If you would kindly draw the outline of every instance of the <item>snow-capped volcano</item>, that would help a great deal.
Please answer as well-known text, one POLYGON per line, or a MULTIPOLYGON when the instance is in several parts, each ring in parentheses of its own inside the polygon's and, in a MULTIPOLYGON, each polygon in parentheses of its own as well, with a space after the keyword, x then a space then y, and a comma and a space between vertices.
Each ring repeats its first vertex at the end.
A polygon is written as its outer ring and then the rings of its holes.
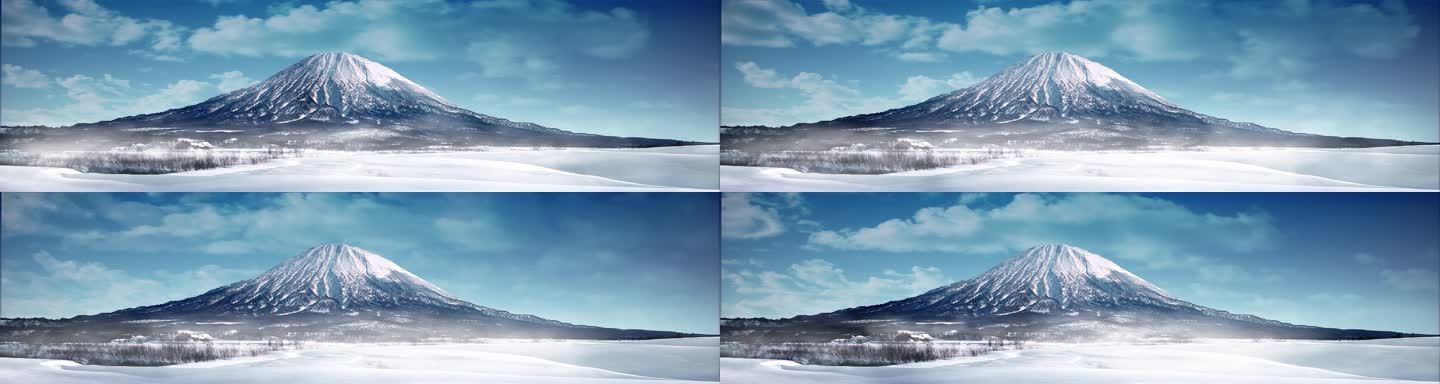
MULTIPOLYGON (((1107 120, 1117 125, 1140 119, 1181 119, 1202 122, 1211 118, 1181 108, 1105 66, 1077 55, 1061 52, 1051 52, 1036 55, 972 86, 934 97, 916 105, 875 114, 863 115, 835 120, 861 123, 870 121, 891 124, 901 123, 942 122, 949 124, 1007 124, 1025 121, 1054 121, 1073 124, 1081 122, 1104 124, 1107 120)), ((1256 130, 1264 127, 1245 126, 1256 130)))
POLYGON ((283 146, 354 149, 402 149, 412 147, 492 145, 607 147, 646 147, 693 144, 675 140, 606 136, 573 132, 481 114, 458 106, 385 65, 349 52, 330 52, 311 55, 257 83, 186 107, 93 123, 77 124, 66 130, 46 130, 36 141, 84 142, 108 145, 165 142, 182 137, 230 147, 283 146))
POLYGON ((941 319, 997 317, 1021 314, 1080 313, 1096 314, 1153 311, 1182 311, 1228 318, 1270 322, 1252 316, 1236 315, 1192 304, 1176 298, 1154 285, 1100 255, 1066 244, 1053 244, 1033 247, 974 278, 935 289, 915 297, 874 306, 862 307, 839 312, 844 316, 867 316, 872 314, 941 319))
POLYGON ((1035 246, 971 279, 940 287, 916 296, 880 304, 783 319, 727 319, 722 322, 722 337, 759 341, 827 340, 862 335, 911 335, 921 332, 964 339, 991 336, 1057 339, 1166 336, 1310 338, 1369 338, 1402 337, 1396 332, 1332 329, 1288 324, 1251 315, 1237 314, 1194 304, 1178 298, 1102 256, 1071 245, 1055 244, 1035 246))
POLYGON ((483 337, 516 338, 641 339, 694 336, 675 332, 608 328, 573 324, 480 306, 454 296, 378 254, 347 244, 323 244, 307 250, 253 278, 223 286, 193 297, 165 303, 61 320, 27 319, 18 322, 0 321, 0 335, 19 335, 28 340, 106 341, 138 335, 167 335, 179 329, 225 336, 230 339, 255 339, 269 337, 350 341, 371 340, 413 340, 420 337, 464 338, 483 337))
POLYGON ((476 305, 454 297, 382 256, 354 246, 339 243, 315 246, 256 277, 215 289, 195 297, 154 306, 142 307, 115 312, 124 316, 154 312, 216 316, 276 317, 303 314, 351 313, 444 316, 483 316, 542 324, 564 325, 562 323, 529 315, 520 315, 476 305))
POLYGON ((204 112, 195 116, 215 120, 235 120, 252 124, 269 122, 284 124, 302 121, 327 121, 333 119, 357 123, 361 120, 378 124, 413 114, 428 113, 464 114, 468 112, 455 106, 438 95, 413 82, 389 68, 360 56, 342 52, 332 52, 310 56, 258 83, 211 99, 196 107, 204 112))
POLYGON ((1002 315, 1027 311, 1073 310, 1077 308, 1101 308, 1133 304, 1144 305, 1184 305, 1160 288, 1131 273, 1108 259, 1082 249, 1065 244, 1055 244, 1034 247, 974 278, 930 291, 911 304, 925 304, 913 309, 919 311, 938 310, 951 315, 978 315, 987 314, 1002 315), (950 304, 964 302, 965 306, 957 307, 950 304))
POLYGON ((982 316, 1003 316, 1023 313, 1040 314, 1062 311, 1126 311, 1137 308, 1191 309, 1203 313, 1209 309, 1182 301, 1104 257, 1068 244, 1045 244, 1036 246, 972 279, 935 289, 913 298, 845 311, 845 315, 877 314, 919 316, 934 318, 978 318, 982 316))
POLYGON ((253 126, 299 126, 315 124, 331 124, 365 126, 405 126, 425 128, 428 123, 462 123, 489 128, 503 128, 558 133, 562 131, 529 123, 519 123, 473 112, 456 106, 438 95, 385 66, 360 56, 345 52, 328 52, 310 56, 253 85, 214 97, 199 104, 158 113, 112 120, 110 124, 253 126))
POLYGON ((968 147, 987 145, 1072 149, 1087 149, 1120 147, 1213 145, 1332 146, 1353 147, 1416 144, 1391 140, 1334 137, 1304 134, 1210 116, 1180 107, 1106 66, 1083 57, 1065 52, 1048 52, 1031 56, 972 86, 939 95, 913 105, 882 111, 781 128, 727 127, 722 132, 722 144, 732 149, 764 151, 794 149, 796 145, 812 149, 825 149, 863 144, 870 148, 884 148, 902 137, 907 144, 922 140, 933 146, 968 147))

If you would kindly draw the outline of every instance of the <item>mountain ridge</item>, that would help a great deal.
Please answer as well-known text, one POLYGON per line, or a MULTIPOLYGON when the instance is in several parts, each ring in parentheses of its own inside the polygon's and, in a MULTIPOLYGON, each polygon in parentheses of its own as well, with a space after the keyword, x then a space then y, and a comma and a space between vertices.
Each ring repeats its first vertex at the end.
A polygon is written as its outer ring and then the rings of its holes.
POLYGON ((1104 257, 1067 244, 1051 244, 1032 247, 973 278, 951 283, 908 298, 815 314, 776 319, 762 318, 722 318, 722 335, 744 340, 838 339, 852 336, 925 331, 959 337, 1005 336, 1068 340, 1121 336, 1134 338, 1149 335, 1212 337, 1337 338, 1383 338, 1409 334, 1388 331, 1346 330, 1293 324, 1201 306, 1175 297, 1104 257))
POLYGON ((191 297, 158 304, 61 319, 4 319, 0 323, 0 341, 8 335, 25 341, 58 338, 106 341, 138 335, 160 336, 176 328, 242 339, 277 337, 328 340, 403 340, 427 337, 462 339, 480 337, 517 338, 637 339, 696 336, 690 333, 600 327, 570 323, 486 307, 457 298, 382 256, 346 243, 316 245, 252 278, 225 285, 191 297))
POLYGON ((610 136, 564 130, 482 114, 458 106, 382 64, 348 52, 327 52, 308 56, 261 81, 193 104, 168 110, 58 128, 6 127, 0 134, 0 148, 37 145, 72 146, 78 142, 99 150, 142 143, 153 144, 184 138, 217 146, 247 148, 277 146, 331 149, 405 149, 431 147, 457 147, 487 145, 579 147, 648 147, 703 144, 681 140, 610 136))
POLYGON ((867 148, 887 148, 901 141, 911 143, 920 139, 935 147, 1002 146, 1053 149, 1092 149, 1210 145, 1233 146, 1327 146, 1354 147, 1419 144, 1424 143, 1395 140, 1328 136, 1292 132, 1245 122, 1238 122, 1195 112, 1179 106, 1097 62, 1065 52, 1049 52, 1033 55, 975 84, 907 106, 810 123, 800 123, 782 127, 722 126, 722 146, 728 149, 770 151, 798 147, 815 151, 863 144, 867 148))

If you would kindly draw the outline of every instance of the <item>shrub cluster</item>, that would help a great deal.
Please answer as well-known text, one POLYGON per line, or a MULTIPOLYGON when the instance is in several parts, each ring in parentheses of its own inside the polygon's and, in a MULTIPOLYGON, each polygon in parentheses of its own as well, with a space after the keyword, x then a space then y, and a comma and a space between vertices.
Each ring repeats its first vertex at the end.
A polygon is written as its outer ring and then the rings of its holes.
POLYGON ((809 365, 844 366, 881 366, 929 361, 960 357, 972 357, 1002 349, 1002 346, 950 343, 900 342, 868 342, 866 343, 795 343, 761 344, 725 343, 721 345, 721 357, 728 357, 787 360, 809 365))
POLYGON ((0 165, 36 166, 68 168, 88 173, 121 174, 163 174, 244 165, 257 164, 283 157, 298 156, 298 152, 274 151, 223 151, 201 150, 174 150, 170 151, 146 151, 140 152, 118 151, 80 151, 45 153, 10 151, 0 152, 0 165))
POLYGON ((119 366, 159 366, 199 362, 237 357, 256 356, 274 351, 300 347, 296 344, 289 345, 274 343, 263 344, 239 343, 232 344, 193 342, 172 342, 139 344, 115 343, 78 343, 44 344, 0 343, 0 357, 67 360, 83 364, 119 366))
POLYGON ((996 159, 1019 156, 1018 152, 997 149, 972 152, 964 151, 908 150, 823 151, 744 152, 740 151, 725 151, 721 153, 721 165, 789 168, 808 173, 853 174, 880 174, 940 168, 962 165, 973 165, 996 159))

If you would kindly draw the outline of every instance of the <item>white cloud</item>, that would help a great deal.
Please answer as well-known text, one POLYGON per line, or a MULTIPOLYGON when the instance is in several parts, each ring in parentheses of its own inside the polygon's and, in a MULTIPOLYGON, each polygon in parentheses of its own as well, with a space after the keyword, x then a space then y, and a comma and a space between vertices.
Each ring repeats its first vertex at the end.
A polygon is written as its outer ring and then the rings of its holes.
POLYGON ((55 318, 98 313, 131 307, 154 304, 196 295, 214 287, 251 277, 258 271, 226 268, 209 264, 185 271, 159 271, 135 273, 115 268, 99 262, 59 258, 44 250, 31 255, 30 261, 39 266, 37 272, 26 272, 13 268, 5 268, 1 292, 17 292, 23 289, 26 295, 22 297, 5 297, 4 317, 37 316, 55 318))
POLYGON ((503 228, 497 225, 493 219, 472 217, 464 219, 458 219, 446 217, 435 219, 434 226, 438 233, 444 235, 446 240, 472 250, 490 250, 499 249, 509 246, 508 242, 504 241, 505 232, 503 228))
POLYGON ((909 101, 921 101, 939 94, 946 86, 944 82, 921 75, 916 75, 908 78, 904 84, 902 84, 899 92, 902 99, 909 101))
POLYGON ((176 48, 174 41, 183 30, 168 21, 152 19, 138 19, 122 15, 101 6, 91 0, 66 0, 59 2, 66 13, 57 17, 52 17, 49 11, 31 0, 6 0, 0 4, 0 45, 22 47, 32 47, 43 41, 47 41, 86 46, 121 46, 137 43, 150 39, 150 49, 162 51, 176 48))
POLYGON ((1061 50, 1096 58, 1116 56, 1146 61, 1166 61, 1207 59, 1228 62, 1231 76, 1276 78, 1283 83, 1290 75, 1310 69, 1307 63, 1315 57, 1340 53, 1369 58, 1390 58, 1414 46, 1421 29, 1403 1, 1387 1, 1377 4, 1302 1, 1245 3, 1219 3, 1198 1, 1080 0, 1019 7, 982 4, 964 14, 962 21, 935 21, 926 17, 883 14, 852 4, 829 6, 814 13, 789 0, 726 1, 722 15, 722 42, 729 46, 791 47, 804 40, 816 46, 846 44, 899 46, 881 50, 903 61, 932 62, 944 59, 940 54, 923 51, 930 49, 1003 55, 1029 54, 1061 50))
POLYGON ((231 254, 246 254, 255 252, 255 249, 251 243, 243 241, 226 240, 209 243, 203 250, 209 254, 218 254, 222 255, 231 254))
POLYGON ((758 88, 787 89, 799 92, 806 99, 799 104, 788 108, 722 108, 722 118, 726 119, 726 125, 745 125, 752 124, 781 125, 807 121, 813 121, 864 112, 872 112, 894 106, 895 102, 881 98, 863 98, 858 90, 843 85, 816 73, 802 72, 790 77, 781 75, 774 69, 764 68, 753 62, 740 62, 735 64, 735 68, 742 73, 747 84, 758 88))
POLYGON ((972 208, 973 199, 964 199, 955 205, 919 209, 911 217, 891 219, 871 226, 854 229, 826 230, 809 235, 808 246, 833 249, 896 252, 942 252, 1010 255, 1036 245, 1061 242, 1079 246, 1109 257, 1136 262, 1151 268, 1182 268, 1190 270, 1211 281, 1225 281, 1249 275, 1243 270, 1217 261, 1205 252, 1252 252, 1263 246, 1274 229, 1268 215, 1262 212, 1242 212, 1226 215, 1197 212, 1163 199, 1131 195, 1093 194, 1040 195, 1036 194, 1017 194, 1006 204, 991 208, 972 208))
POLYGON ((741 46, 782 47, 793 46, 798 39, 818 46, 844 44, 878 45, 929 39, 935 32, 927 18, 873 13, 848 1, 826 3, 826 11, 810 15, 801 5, 785 0, 744 0, 740 1, 724 1, 721 16, 721 39, 723 44, 741 46))
POLYGON ((47 194, 27 193, 4 193, 0 198, 0 227, 0 236, 7 237, 22 234, 42 233, 51 231, 53 227, 41 220, 42 215, 63 211, 72 212, 72 207, 50 198, 47 194))
POLYGON ((731 239, 755 239, 776 236, 785 232, 778 209, 774 207, 766 206, 757 200, 754 195, 743 193, 728 193, 723 195, 721 207, 721 237, 731 239))
POLYGON ((1434 292, 1440 289, 1440 276, 1434 271, 1417 268, 1406 268, 1404 269, 1384 269, 1380 271, 1382 279, 1385 284, 1397 289, 1406 291, 1429 292, 1434 292))
POLYGON ((955 89, 964 88, 979 82, 983 79, 976 76, 968 71, 962 71, 962 72, 954 74, 946 80, 946 84, 955 89))
POLYGON ((840 12, 847 11, 853 8, 853 4, 848 0, 824 0, 823 3, 826 8, 833 11, 840 12))
POLYGON ((450 246, 468 249, 495 249, 507 246, 506 236, 499 229, 488 227, 482 218, 436 220, 386 203, 377 198, 351 197, 327 194, 278 194, 259 201, 255 206, 230 206, 200 202, 162 205, 130 204, 125 207, 127 215, 149 218, 141 222, 129 223, 120 229, 65 233, 63 237, 70 244, 98 250, 113 249, 145 250, 180 241, 204 243, 206 252, 217 254, 251 254, 290 255, 321 242, 354 242, 360 246, 373 246, 401 252, 419 249, 420 245, 410 239, 394 237, 379 227, 351 225, 378 217, 387 217, 390 223, 430 227, 446 235, 450 246))
POLYGON ((206 82, 194 80, 179 80, 170 84, 156 93, 142 97, 128 107, 135 113, 157 112, 185 106, 199 102, 215 95, 216 87, 206 82))
MULTIPOLYGON (((862 305, 874 304, 910 296, 950 283, 939 268, 914 266, 908 271, 886 270, 877 275, 853 279, 832 263, 822 259, 808 259, 780 271, 746 269, 722 272, 725 287, 739 294, 744 298, 723 304, 722 317, 784 317, 817 313, 862 305)), ((741 265, 732 262, 731 267, 741 265)))
POLYGON ((813 72, 801 72, 793 76, 786 76, 771 68, 765 68, 754 62, 736 62, 735 69, 741 73, 746 84, 758 88, 791 90, 799 92, 804 99, 800 104, 783 108, 756 108, 722 107, 722 125, 787 125, 802 122, 811 122, 861 113, 870 113, 898 107, 947 92, 974 79, 968 72, 958 73, 943 81, 920 75, 910 77, 898 87, 896 95, 889 97, 866 97, 858 90, 813 72))
POLYGON ((543 74, 551 71, 557 66, 548 59, 533 52, 515 46, 504 38, 497 39, 474 41, 470 42, 465 51, 468 59, 481 65, 481 74, 487 77, 521 77, 533 74, 543 74))
POLYGON ((56 106, 24 109, 5 109, 0 122, 7 125, 35 125, 58 126, 100 121, 138 114, 153 113, 198 103, 218 94, 247 86, 254 82, 238 71, 230 71, 223 73, 210 75, 209 79, 216 79, 215 83, 197 80, 182 79, 168 84, 161 88, 148 90, 134 88, 129 80, 117 78, 108 73, 98 76, 92 76, 80 74, 55 79, 55 83, 63 89, 69 101, 56 106))
POLYGON ((722 107, 723 125, 787 125, 802 122, 810 122, 854 114, 876 112, 902 106, 923 100, 970 85, 978 81, 969 71, 954 74, 943 80, 918 75, 909 77, 900 85, 894 97, 865 97, 857 90, 813 72, 801 72, 791 77, 784 76, 774 69, 762 67, 754 62, 737 62, 735 67, 742 75, 747 84, 757 88, 798 90, 806 101, 787 108, 752 108, 722 107))
POLYGON ((0 80, 0 84, 7 85, 18 88, 47 88, 52 84, 51 80, 38 70, 32 69, 27 69, 17 65, 7 64, 0 64, 0 80))
POLYGON ((247 77, 240 71, 234 70, 222 73, 209 75, 209 78, 216 80, 216 87, 221 93, 229 92, 252 85, 255 81, 247 77))
POLYGON ((625 7, 601 11, 582 10, 559 0, 505 1, 482 1, 469 4, 453 4, 438 0, 407 1, 356 0, 328 2, 321 6, 305 5, 283 8, 266 17, 222 16, 213 25, 196 30, 186 41, 193 50, 224 55, 302 57, 322 51, 345 50, 388 61, 429 60, 456 55, 479 65, 484 76, 527 78, 538 82, 558 68, 562 57, 573 56, 606 59, 626 58, 643 49, 648 43, 651 32, 639 15, 625 7))
POLYGON ((943 53, 929 52, 901 52, 896 57, 903 61, 918 62, 937 62, 941 61, 946 57, 943 53))

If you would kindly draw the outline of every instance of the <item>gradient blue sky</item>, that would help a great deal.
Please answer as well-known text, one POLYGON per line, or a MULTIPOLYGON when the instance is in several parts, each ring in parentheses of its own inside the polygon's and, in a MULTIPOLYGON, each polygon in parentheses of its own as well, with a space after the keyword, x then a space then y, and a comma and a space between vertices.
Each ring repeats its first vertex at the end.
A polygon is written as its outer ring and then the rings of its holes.
POLYGON ((378 253, 454 295, 480 305, 573 323, 612 327, 716 333, 718 329, 718 194, 683 193, 307 194, 38 194, 4 193, 0 217, 0 317, 57 317, 96 313, 190 297, 223 285, 252 277, 320 243, 345 242, 378 253))
POLYGON ((1009 194, 877 193, 729 194, 722 196, 722 317, 788 317, 893 301, 978 275, 1033 245, 1067 242, 1106 257, 1179 298, 1214 308, 1306 325, 1440 334, 1440 242, 1434 234, 1440 233, 1440 193, 1361 194, 1334 193, 1009 194))
POLYGON ((1078 54, 1101 63, 1183 107, 1214 116, 1304 133, 1440 141, 1440 79, 1437 74, 1437 3, 1432 1, 1337 1, 1315 0, 1271 1, 1153 1, 1105 0, 993 1, 725 0, 722 6, 722 125, 783 125, 824 120, 907 105, 975 83, 1035 53, 1058 50, 1078 54))
POLYGON ((718 3, 661 1, 463 0, 423 0, 255 1, 231 0, 154 1, 56 0, 2 0, 0 4, 1 123, 62 125, 95 121, 189 105, 263 79, 306 56, 323 51, 350 51, 384 64, 462 107, 495 116, 587 133, 713 141, 717 139, 718 3))

